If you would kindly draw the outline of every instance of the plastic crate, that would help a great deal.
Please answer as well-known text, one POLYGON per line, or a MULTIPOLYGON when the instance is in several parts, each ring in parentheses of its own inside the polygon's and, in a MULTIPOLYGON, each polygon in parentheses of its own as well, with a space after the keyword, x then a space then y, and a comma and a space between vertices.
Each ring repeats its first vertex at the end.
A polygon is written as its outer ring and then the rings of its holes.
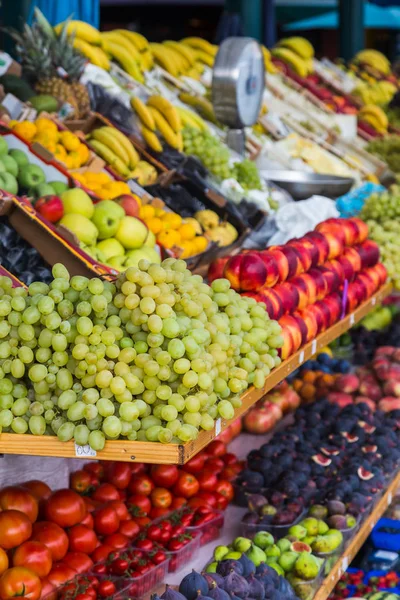
POLYGON ((116 588, 116 590, 111 597, 116 600, 121 600, 128 586, 125 579, 113 576, 108 576, 96 574, 92 575, 84 573, 74 577, 73 579, 50 591, 47 595, 42 598, 42 600, 67 600, 74 597, 80 593, 84 594, 87 588, 90 584, 90 580, 92 577, 96 578, 99 583, 103 581, 112 581, 116 588))
POLYGON ((179 570, 184 566, 188 564, 191 560, 200 547, 201 543, 201 533, 199 532, 196 534, 191 534, 195 537, 187 544, 177 551, 173 551, 165 550, 169 560, 168 572, 175 572, 179 570))
MULTIPOLYGON (((379 577, 387 575, 387 571, 379 570, 372 570, 366 573, 363 581, 365 585, 369 585, 370 579, 373 577, 379 577)), ((386 588, 376 588, 380 591, 388 591, 388 592, 396 594, 400 594, 400 585, 396 587, 386 588)))
POLYGON ((195 535, 200 534, 200 543, 204 545, 219 538, 221 530, 224 524, 224 513, 220 510, 218 515, 216 515, 214 519, 208 522, 198 526, 188 526, 186 529, 187 532, 195 535))
POLYGON ((372 531, 371 536, 373 544, 377 549, 388 550, 396 552, 400 551, 400 521, 385 518, 381 518, 372 531), (394 533, 389 533, 380 531, 381 529, 386 527, 397 531, 394 533))
POLYGON ((266 531, 272 534, 276 540, 286 536, 290 528, 294 525, 298 524, 307 514, 307 510, 304 510, 292 523, 283 525, 277 525, 265 523, 260 523, 254 524, 241 522, 241 534, 243 537, 247 537, 251 539, 260 531, 266 531))
POLYGON ((324 564, 322 564, 319 574, 315 578, 311 580, 300 580, 296 579, 296 582, 292 584, 292 586, 297 596, 303 600, 312 600, 317 591, 320 587, 324 578, 324 564))
POLYGON ((319 558, 324 559, 323 572, 326 577, 329 574, 336 562, 343 552, 344 542, 343 542, 334 550, 330 552, 323 553, 313 552, 313 554, 319 558))

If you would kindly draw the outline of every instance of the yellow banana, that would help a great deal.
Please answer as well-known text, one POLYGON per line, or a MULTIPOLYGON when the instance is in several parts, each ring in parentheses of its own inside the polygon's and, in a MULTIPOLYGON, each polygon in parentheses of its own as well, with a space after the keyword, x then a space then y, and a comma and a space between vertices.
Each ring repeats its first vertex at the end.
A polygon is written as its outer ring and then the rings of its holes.
POLYGON ((178 113, 175 107, 166 99, 160 96, 150 96, 147 102, 147 106, 156 108, 165 118, 175 133, 179 133, 182 128, 182 124, 178 113))
POLYGON ((112 134, 108 131, 103 128, 99 128, 91 131, 91 138, 96 140, 107 146, 128 168, 129 164, 129 157, 127 153, 124 148, 112 134))
POLYGON ((188 37, 181 40, 181 42, 191 47, 202 51, 208 54, 212 57, 215 57, 218 51, 218 46, 215 46, 206 40, 196 37, 188 37))
POLYGON ((181 53, 175 48, 168 46, 164 43, 163 44, 163 45, 167 51, 169 53, 174 57, 176 61, 179 65, 181 73, 185 72, 189 69, 191 65, 188 59, 181 53))
POLYGON ((142 101, 139 97, 135 96, 131 98, 131 105, 134 110, 142 123, 149 129, 153 131, 157 128, 156 127, 153 116, 152 116, 151 112, 148 108, 142 101))
POLYGON ((200 80, 200 73, 193 67, 192 66, 185 74, 185 76, 189 77, 196 80, 200 80))
POLYGON ((359 113, 359 117, 364 120, 368 120, 368 118, 372 117, 374 123, 378 123, 381 129, 387 130, 389 125, 389 121, 387 116, 383 109, 378 106, 374 105, 366 105, 360 109, 359 113))
POLYGON ((102 158, 123 177, 129 177, 130 171, 129 169, 113 151, 107 146, 95 139, 91 139, 90 143, 95 152, 102 158))
POLYGON ((195 108, 206 119, 211 122, 215 123, 216 121, 212 104, 210 101, 203 97, 197 96, 184 92, 179 94, 179 99, 184 103, 195 108))
POLYGON ((300 37, 289 37, 291 38, 286 38, 279 41, 278 46, 287 48, 291 50, 296 54, 302 58, 306 60, 312 59, 315 53, 312 45, 306 38, 300 37))
POLYGON ((131 177, 138 180, 139 185, 143 186, 152 185, 156 181, 158 176, 157 171, 153 165, 151 165, 145 161, 140 161, 133 172, 131 173, 131 177))
POLYGON ((197 122, 180 107, 177 107, 177 110, 180 116, 183 126, 188 126, 192 128, 200 130, 200 128, 197 122))
POLYGON ((138 65, 137 61, 133 59, 129 51, 125 48, 119 44, 108 40, 103 40, 102 43, 103 49, 115 59, 128 74, 141 83, 144 83, 144 78, 142 74, 138 65))
POLYGON ((181 149, 180 144, 179 134, 175 133, 165 118, 158 110, 153 107, 148 107, 153 117, 157 129, 168 144, 173 148, 177 149, 181 149))
POLYGON ((102 40, 113 42, 123 47, 131 54, 131 58, 135 60, 139 65, 141 60, 140 57, 140 53, 131 41, 127 38, 121 34, 116 31, 110 31, 112 32, 101 33, 102 40))
POLYGON ((144 139, 150 148, 151 148, 157 152, 162 152, 163 149, 161 144, 156 134, 145 126, 141 126, 141 132, 144 139))
POLYGON ((128 30, 121 29, 117 29, 116 31, 131 41, 135 46, 139 52, 143 52, 149 48, 149 42, 142 34, 128 30))
POLYGON ((203 63, 210 67, 213 67, 215 58, 207 53, 201 50, 197 49, 196 51, 196 55, 197 59, 198 60, 203 63))
POLYGON ((290 66, 294 71, 296 73, 302 77, 306 77, 308 74, 308 69, 309 67, 306 61, 300 57, 294 52, 287 48, 279 47, 272 50, 272 55, 277 58, 281 60, 290 66))
MULTIPOLYGON (((190 110, 183 107, 177 107, 177 109, 180 115, 185 115, 187 120, 189 120, 188 125, 191 125, 191 122, 195 123, 197 127, 201 129, 203 131, 209 131, 209 129, 207 125, 203 119, 196 113, 195 112, 190 110)), ((182 119, 184 123, 184 119, 182 119)))
MULTIPOLYGON (((91 44, 97 45, 101 45, 101 34, 97 29, 85 22, 77 20, 73 20, 68 23, 67 27, 67 31, 68 35, 75 34, 76 37, 85 41, 91 44)), ((60 34, 64 23, 60 23, 53 28, 58 36, 60 34)))
POLYGON ((142 61, 142 66, 144 70, 151 70, 154 64, 154 60, 152 52, 150 48, 147 49, 141 53, 142 61))
POLYGON ((102 128, 112 134, 119 142, 123 147, 129 158, 128 160, 130 168, 134 168, 139 161, 140 160, 140 156, 127 136, 118 129, 113 127, 106 126, 102 128))
POLYGON ((155 61, 163 68, 174 77, 178 77, 180 73, 180 69, 175 59, 175 57, 168 53, 166 48, 162 44, 150 43, 150 48, 154 57, 155 61))
POLYGON ((193 66, 196 61, 196 54, 191 47, 185 45, 175 41, 167 40, 162 43, 169 47, 177 52, 183 56, 186 60, 189 66, 193 66))
POLYGON ((91 63, 104 69, 108 71, 110 70, 110 62, 106 54, 100 47, 92 45, 82 39, 75 37, 73 44, 74 48, 78 49, 82 54, 88 58, 91 63))

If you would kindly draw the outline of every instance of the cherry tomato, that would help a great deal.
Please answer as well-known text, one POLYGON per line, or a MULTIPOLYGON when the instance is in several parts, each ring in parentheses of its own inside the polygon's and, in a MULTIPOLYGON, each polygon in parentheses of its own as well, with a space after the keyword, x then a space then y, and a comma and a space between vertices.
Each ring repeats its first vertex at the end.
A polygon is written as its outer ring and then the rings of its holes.
POLYGON ((168 544, 168 550, 173 551, 177 551, 184 547, 185 543, 181 540, 183 539, 172 539, 168 544))
POLYGON ((171 538, 171 531, 169 530, 161 530, 159 541, 162 544, 166 544, 171 538))
POLYGON ((213 440, 206 448, 206 453, 209 455, 217 457, 223 456, 226 452, 226 445, 222 442, 217 440, 213 440))
POLYGON ((119 530, 118 531, 122 534, 131 539, 137 536, 140 530, 140 528, 138 524, 132 519, 128 520, 124 520, 120 522, 119 530))
POLYGON ((220 473, 225 466, 225 464, 221 458, 215 457, 211 457, 207 459, 205 463, 204 468, 215 473, 216 474, 220 473))
POLYGON ((206 491, 210 492, 215 491, 218 480, 216 475, 211 471, 205 470, 197 476, 198 481, 201 491, 206 491))
POLYGON ((167 508, 171 506, 172 500, 172 494, 168 489, 164 488, 155 488, 150 495, 153 506, 159 508, 167 508))
POLYGON ((82 573, 90 571, 93 566, 93 561, 86 553, 78 552, 68 552, 64 558, 62 562, 68 566, 74 569, 78 573, 82 573))
POLYGON ((26 515, 32 523, 36 521, 38 514, 38 503, 34 495, 31 494, 28 490, 21 487, 13 486, 9 486, 0 490, 0 509, 4 511, 9 510, 19 511, 26 515))
POLYGON ((92 496, 93 499, 102 502, 109 502, 113 500, 120 500, 119 493, 118 489, 110 483, 102 483, 95 491, 92 496))
POLYGON ((135 544, 138 548, 147 552, 153 550, 154 546, 153 542, 149 539, 144 539, 140 540, 136 540, 135 544))
POLYGON ((199 482, 196 477, 189 473, 181 472, 179 476, 178 480, 174 487, 174 493, 179 496, 189 498, 193 496, 198 492, 200 487, 199 482))
POLYGON ((166 555, 165 553, 161 551, 157 551, 152 557, 152 561, 157 565, 163 563, 166 559, 166 555))
POLYGON ((128 489, 131 494, 138 494, 146 496, 150 495, 155 486, 153 481, 145 474, 141 474, 136 476, 132 478, 130 483, 128 489))
POLYGON ((170 520, 164 519, 159 524, 159 525, 162 530, 166 530, 170 532, 172 531, 172 524, 170 520))
POLYGON ((23 488, 28 490, 36 499, 38 501, 48 498, 51 494, 51 488, 45 483, 39 480, 32 480, 23 483, 22 486, 23 488))
POLYGON ((107 506, 99 509, 94 512, 94 525, 95 531, 99 534, 104 535, 108 535, 114 533, 118 530, 119 526, 120 520, 117 513, 114 508, 107 506))
POLYGON ((97 545, 98 539, 96 534, 93 530, 82 524, 78 524, 71 528, 68 533, 69 543, 69 551, 90 554, 94 551, 97 545))
POLYGON ((122 462, 112 462, 105 465, 104 473, 106 481, 114 485, 118 490, 122 490, 128 487, 131 477, 132 471, 131 467, 128 463, 122 462))
POLYGON ((114 583, 111 580, 101 581, 97 589, 98 595, 102 597, 109 597, 114 595, 116 591, 116 587, 114 583))
POLYGON ((48 547, 52 555, 53 561, 59 561, 65 556, 68 550, 69 541, 66 533, 61 527, 54 523, 45 521, 34 523, 33 527, 31 540, 33 540, 41 542, 48 547))
POLYGON ((173 465, 153 465, 150 471, 151 477, 156 486, 163 488, 171 488, 177 481, 179 476, 179 472, 177 466, 173 465))
POLYGON ((178 509, 185 505, 187 503, 187 499, 183 497, 173 497, 172 502, 170 508, 174 510, 178 509))
POLYGON ((141 494, 135 494, 128 497, 127 502, 130 511, 135 515, 146 515, 150 512, 151 508, 151 502, 150 498, 145 495, 141 494))
POLYGON ((78 493, 82 494, 89 490, 92 484, 92 479, 91 474, 86 471, 82 469, 75 472, 71 473, 70 478, 70 488, 78 493))
POLYGON ((99 563, 101 564, 97 564, 93 567, 92 571, 97 574, 103 574, 107 573, 107 567, 105 563, 99 563))
POLYGON ((91 555, 91 557, 94 563, 96 563, 107 560, 110 554, 114 552, 114 548, 105 544, 101 544, 101 545, 97 547, 91 555))
POLYGON ((150 525, 146 532, 147 538, 153 541, 158 541, 160 538, 162 531, 162 529, 157 525, 150 525))
POLYGON ((129 567, 129 563, 128 560, 127 560, 119 558, 114 560, 113 560, 110 566, 110 572, 114 575, 122 575, 126 572, 129 567))
POLYGON ((179 524, 180 525, 175 525, 172 529, 171 533, 171 537, 177 537, 183 535, 185 532, 185 528, 183 525, 179 524))
POLYGON ((118 532, 113 534, 109 535, 104 538, 104 543, 116 549, 122 549, 127 547, 129 543, 129 538, 121 533, 118 532))
POLYGON ((2 574, 0 578, 0 596, 1 600, 6 600, 13 597, 20 596, 29 600, 39 600, 41 593, 41 582, 38 576, 32 571, 27 568, 17 566, 9 569, 2 574))
POLYGON ((191 473, 196 474, 201 472, 204 467, 205 462, 207 458, 205 454, 201 452, 188 461, 184 466, 183 469, 189 473, 191 473))
POLYGON ((218 493, 227 498, 228 502, 232 502, 234 495, 234 489, 232 485, 229 481, 223 480, 219 480, 217 483, 215 490, 218 493))
POLYGON ((61 527, 71 527, 81 522, 86 514, 86 506, 84 501, 77 493, 72 490, 67 489, 63 489, 53 492, 52 495, 45 501, 45 513, 46 519, 55 523, 61 527))
POLYGON ((53 562, 51 551, 45 544, 37 541, 26 541, 15 550, 12 560, 14 567, 21 566, 29 569, 41 578, 47 576, 51 570, 53 562))

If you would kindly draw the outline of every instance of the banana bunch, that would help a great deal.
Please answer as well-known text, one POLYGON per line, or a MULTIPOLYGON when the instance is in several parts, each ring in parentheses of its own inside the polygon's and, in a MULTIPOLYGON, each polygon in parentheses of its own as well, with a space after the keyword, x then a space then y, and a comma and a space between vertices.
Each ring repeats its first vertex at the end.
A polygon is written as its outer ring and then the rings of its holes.
POLYGON ((263 45, 261 47, 263 55, 265 69, 267 73, 275 74, 279 72, 277 68, 273 63, 272 60, 272 56, 270 50, 263 45))
POLYGON ((379 106, 373 105, 366 105, 360 109, 358 115, 359 119, 367 123, 373 127, 377 132, 383 134, 387 134, 388 130, 389 123, 388 118, 386 114, 379 106))
POLYGON ((312 45, 306 38, 300 37, 291 37, 283 39, 278 42, 278 47, 286 48, 290 50, 306 61, 314 58, 314 49, 312 45))
POLYGON ((308 75, 313 72, 312 59, 305 59, 297 54, 292 50, 288 48, 282 47, 278 47, 271 50, 272 56, 280 60, 286 64, 299 76, 304 78, 308 75))
POLYGON ((383 80, 381 81, 374 80, 372 81, 359 81, 356 88, 353 91, 353 95, 357 96, 361 100, 363 104, 368 105, 375 104, 384 106, 390 103, 397 91, 397 87, 391 82, 383 80))
POLYGON ((130 39, 117 30, 101 33, 101 42, 104 52, 119 63, 123 70, 124 70, 132 77, 141 83, 144 83, 144 78, 142 68, 141 56, 136 47, 130 39))
POLYGON ((89 136, 90 144, 94 151, 110 166, 120 175, 125 178, 133 177, 133 173, 140 161, 140 157, 130 141, 124 134, 117 129, 113 127, 104 126, 97 129, 93 130, 89 136))
POLYGON ((91 63, 108 71, 110 70, 110 63, 109 59, 107 55, 101 47, 93 45, 86 41, 80 38, 76 37, 73 42, 73 46, 83 54, 91 63))
POLYGON ((148 186, 153 184, 156 182, 158 175, 157 171, 154 166, 149 163, 145 161, 139 161, 134 170, 132 171, 131 176, 132 178, 137 180, 138 184, 142 186, 148 186))
POLYGON ((205 119, 213 123, 216 123, 216 120, 212 103, 206 98, 202 96, 196 96, 185 92, 179 93, 179 99, 184 103, 194 108, 205 119))
MULTIPOLYGON (((101 44, 101 35, 99 31, 95 28, 89 24, 85 22, 77 20, 70 20, 67 26, 67 32, 68 36, 75 35, 75 37, 88 43, 97 46, 101 44)), ((61 33, 64 23, 60 23, 53 28, 58 36, 61 33)))
POLYGON ((157 133, 173 148, 181 151, 183 149, 182 132, 183 126, 179 110, 170 102, 161 96, 154 95, 149 97, 146 104, 139 97, 132 97, 131 102, 131 106, 136 113, 141 123, 141 131, 144 139, 149 146, 157 152, 161 152, 163 148, 157 133))
POLYGON ((171 40, 167 40, 162 43, 151 43, 150 47, 154 57, 155 62, 171 75, 177 77, 184 75, 192 78, 198 80, 202 74, 206 65, 212 68, 218 48, 205 40, 193 37, 184 39, 179 42, 171 40))
POLYGON ((391 72, 391 66, 390 62, 385 55, 380 52, 376 50, 370 49, 365 49, 357 54, 352 61, 356 64, 363 64, 368 66, 385 75, 389 75, 391 72))

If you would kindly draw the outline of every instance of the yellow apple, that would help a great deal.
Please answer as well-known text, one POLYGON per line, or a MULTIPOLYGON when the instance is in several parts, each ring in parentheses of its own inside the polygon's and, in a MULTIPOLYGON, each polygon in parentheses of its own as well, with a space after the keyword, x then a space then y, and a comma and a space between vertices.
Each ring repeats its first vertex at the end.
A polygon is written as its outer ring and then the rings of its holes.
POLYGON ((65 227, 75 234, 79 241, 89 246, 95 245, 98 235, 98 231, 94 224, 86 217, 81 214, 70 213, 63 216, 59 223, 61 225, 65 227))
POLYGON ((126 216, 121 219, 116 235, 115 235, 116 239, 127 249, 137 249, 142 247, 148 235, 148 230, 144 223, 135 217, 126 216))
POLYGON ((156 238, 153 232, 149 230, 148 233, 147 237, 144 243, 144 246, 147 247, 154 248, 154 247, 156 243, 156 238))
POLYGON ((126 258, 125 256, 112 256, 107 262, 107 264, 117 270, 121 271, 123 270, 123 266, 126 258))
POLYGON ((91 199, 85 191, 79 188, 73 188, 66 191, 61 194, 61 199, 63 204, 64 210, 64 214, 68 214, 72 213, 76 214, 80 214, 89 219, 93 216, 95 208, 91 199))
POLYGON ((140 260, 144 259, 149 261, 152 263, 161 264, 161 258, 159 252, 155 249, 144 246, 140 249, 128 251, 125 266, 138 266, 140 260))
POLYGON ((102 252, 105 257, 106 261, 107 261, 113 257, 117 257, 124 256, 125 252, 124 248, 118 240, 114 238, 108 238, 108 239, 101 241, 97 244, 97 248, 102 252))

